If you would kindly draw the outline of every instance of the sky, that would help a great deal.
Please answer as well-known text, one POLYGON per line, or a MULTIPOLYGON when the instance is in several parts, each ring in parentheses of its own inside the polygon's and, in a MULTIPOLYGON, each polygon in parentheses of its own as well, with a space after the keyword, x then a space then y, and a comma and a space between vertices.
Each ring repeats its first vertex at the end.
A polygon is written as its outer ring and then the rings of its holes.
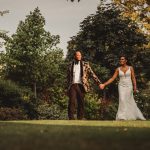
POLYGON ((9 31, 8 35, 12 35, 16 30, 20 20, 24 21, 27 15, 32 11, 38 6, 40 10, 46 21, 46 24, 45 29, 54 35, 60 35, 60 44, 57 46, 64 50, 64 55, 66 55, 67 49, 67 41, 69 41, 71 37, 77 34, 79 30, 79 25, 88 15, 96 13, 97 8, 98 4, 99 6, 100 0, 82 0, 78 4, 77 0, 73 3, 66 0, 0 0, 0 11, 8 10, 11 12, 8 14, 6 14, 2 17, 0 17, 0 30, 4 30, 9 31))

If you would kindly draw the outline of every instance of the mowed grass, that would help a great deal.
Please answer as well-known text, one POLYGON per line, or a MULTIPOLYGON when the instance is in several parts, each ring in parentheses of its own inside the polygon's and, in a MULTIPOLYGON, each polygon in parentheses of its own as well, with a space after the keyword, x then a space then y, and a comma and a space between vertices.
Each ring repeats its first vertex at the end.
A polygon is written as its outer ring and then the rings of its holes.
POLYGON ((52 120, 40 120, 36 121, 0 121, 0 150, 108 150, 139 150, 150 150, 150 121, 81 121, 59 120, 56 121, 52 120))

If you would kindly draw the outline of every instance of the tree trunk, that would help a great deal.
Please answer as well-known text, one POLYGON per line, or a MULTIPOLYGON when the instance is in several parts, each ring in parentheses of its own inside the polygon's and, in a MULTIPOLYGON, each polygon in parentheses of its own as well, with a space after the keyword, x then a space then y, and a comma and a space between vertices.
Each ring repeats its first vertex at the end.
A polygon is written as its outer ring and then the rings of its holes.
POLYGON ((36 82, 34 82, 34 97, 37 98, 37 93, 36 82))

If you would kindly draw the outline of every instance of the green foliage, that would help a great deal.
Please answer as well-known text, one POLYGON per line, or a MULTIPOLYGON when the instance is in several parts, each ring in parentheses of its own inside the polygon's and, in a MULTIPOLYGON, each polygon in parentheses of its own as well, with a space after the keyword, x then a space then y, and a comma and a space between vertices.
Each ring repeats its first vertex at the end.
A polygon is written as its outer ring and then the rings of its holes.
POLYGON ((6 41, 11 40, 9 36, 4 32, 5 33, 1 32, 0 33, 0 38, 6 41))
POLYGON ((85 118, 91 120, 115 120, 118 106, 118 103, 114 102, 114 99, 112 102, 112 100, 110 101, 109 99, 99 98, 99 94, 95 94, 95 92, 93 93, 87 93, 85 99, 85 118))
POLYGON ((146 93, 143 92, 139 93, 135 95, 135 99, 137 103, 138 106, 142 112, 145 118, 148 119, 150 118, 150 98, 149 94, 144 94, 146 93))
MULTIPOLYGON (((123 18, 121 14, 122 14, 121 10, 112 4, 106 5, 100 5, 96 13, 91 15, 87 17, 81 22, 80 26, 80 30, 77 35, 72 37, 68 43, 68 47, 67 60, 72 60, 75 50, 80 50, 82 53, 85 60, 92 62, 91 66, 96 73, 99 78, 103 82, 109 79, 113 74, 116 68, 118 67, 119 57, 122 54, 126 54, 128 60, 128 64, 133 66, 135 70, 138 88, 146 88, 147 81, 150 79, 149 73, 150 69, 148 68, 149 58, 149 48, 146 49, 144 45, 148 43, 147 37, 139 31, 139 28, 137 24, 128 18, 123 18)), ((118 97, 117 84, 115 81, 114 83, 108 86, 105 91, 105 96, 101 92, 95 99, 95 94, 92 93, 93 97, 88 95, 90 100, 90 101, 86 102, 87 108, 87 118, 96 119, 101 119, 105 120, 106 119, 111 120, 115 118, 117 112, 118 104, 114 101, 115 97, 118 97), (103 97, 102 103, 98 104, 96 102, 98 101, 99 97, 103 97), (109 103, 107 99, 111 101, 109 103)), ((150 105, 146 102, 149 100, 150 95, 147 97, 140 97, 139 105, 145 107, 145 116, 149 116, 148 108, 144 105, 150 105), (146 101, 142 101, 143 98, 146 101)), ((99 93, 92 82, 94 92, 99 93)))
POLYGON ((65 109, 67 108, 67 99, 68 99, 66 95, 65 96, 65 92, 63 88, 61 87, 53 87, 49 89, 50 96, 51 100, 52 103, 56 104, 65 109))
MULTIPOLYGON (((5 102, 4 99, 7 99, 7 104, 9 101, 9 107, 21 107, 25 112, 30 119, 34 119, 38 118, 37 107, 40 107, 39 101, 41 100, 46 101, 47 105, 56 104, 61 108, 66 109, 67 102, 66 97, 64 94, 64 88, 65 88, 64 84, 66 73, 66 63, 63 58, 63 52, 60 48, 56 47, 59 42, 59 36, 57 35, 55 36, 50 34, 50 32, 45 31, 45 19, 41 14, 39 8, 36 9, 28 15, 27 14, 25 21, 21 21, 18 26, 16 33, 12 35, 10 39, 6 39, 6 54, 2 52, 0 56, 1 58, 0 63, 2 66, 1 72, 1 76, 6 79, 10 79, 19 85, 28 87, 34 91, 35 99, 33 96, 29 96, 27 100, 24 99, 24 90, 19 89, 14 83, 11 88, 6 82, 6 86, 4 88, 7 93, 5 92, 2 97, 2 102, 5 102), (17 87, 16 92, 14 87, 17 87), (12 90, 8 90, 8 88, 12 90), (13 96, 11 95, 13 92, 13 96)), ((54 110, 52 105, 52 110, 50 111, 54 110)))
POLYGON ((4 71, 5 77, 19 83, 19 84, 28 86, 32 87, 33 85, 35 91, 38 85, 39 86, 42 84, 46 85, 51 83, 51 80, 53 84, 53 81, 55 74, 59 68, 58 64, 62 61, 63 54, 62 50, 56 47, 56 46, 59 42, 59 36, 57 35, 55 36, 50 34, 50 32, 45 31, 44 27, 45 25, 45 20, 43 16, 41 14, 39 8, 37 8, 27 16, 24 22, 22 21, 20 22, 16 32, 6 44, 6 51, 5 60, 6 66, 4 71))
MULTIPOLYGON (((65 92, 67 87, 66 82, 66 68, 67 70, 66 62, 64 61, 61 62, 61 59, 58 59, 58 62, 56 61, 53 62, 54 66, 51 66, 49 72, 50 70, 49 76, 47 82, 47 83, 42 82, 38 90, 40 91, 39 98, 42 100, 47 102, 48 103, 53 103, 58 104, 62 107, 66 108, 66 101, 67 103, 65 92)), ((51 60, 53 60, 52 58, 51 60)))
MULTIPOLYGON (((111 77, 115 70, 118 66, 119 55, 123 53, 127 55, 128 60, 129 64, 133 66, 137 75, 138 84, 141 88, 145 86, 148 79, 149 79, 148 74, 145 70, 145 65, 147 61, 145 60, 149 60, 148 56, 149 52, 144 49, 143 45, 148 43, 146 36, 139 32, 138 31, 138 25, 130 20, 128 19, 123 19, 121 16, 121 11, 111 4, 112 5, 99 6, 96 13, 89 16, 82 21, 80 25, 80 30, 77 35, 72 37, 68 45, 68 50, 67 59, 70 60, 73 58, 74 51, 77 49, 82 51, 84 58, 85 59, 90 61, 97 65, 100 70, 99 72, 99 76, 105 80, 108 76, 111 77), (102 74, 101 70, 105 69, 111 71, 107 74, 102 74)), ((115 89, 115 83, 111 90, 115 89)))
MULTIPOLYGON (((2 80, 0 80, 0 107, 3 108, 4 108, 4 114, 5 112, 5 107, 6 109, 6 116, 8 113, 8 119, 9 117, 9 111, 7 111, 7 108, 10 108, 10 112, 14 110, 14 114, 15 112, 15 108, 20 110, 25 113, 29 120, 30 119, 36 118, 36 111, 35 107, 36 107, 33 97, 33 93, 27 88, 25 88, 18 86, 14 83, 10 81, 2 80)), ((19 111, 16 111, 16 114, 19 113, 19 111)), ((7 119, 7 116, 6 117, 7 119)))
POLYGON ((130 18, 134 21, 132 22, 137 22, 140 26, 141 32, 144 32, 148 36, 150 32, 149 16, 150 8, 149 6, 150 2, 149 0, 134 0, 130 1, 124 0, 125 1, 119 0, 113 0, 113 3, 118 6, 118 8, 122 10, 122 16, 125 17, 130 18))
POLYGON ((100 118, 98 119, 103 120, 115 120, 116 118, 117 111, 118 107, 118 103, 117 103, 113 101, 109 102, 110 101, 106 102, 108 101, 102 101, 100 105, 99 113, 101 114, 100 118))
POLYGON ((29 101, 30 97, 30 93, 31 95, 30 91, 24 88, 22 88, 18 86, 14 83, 10 81, 0 80, 0 106, 7 107, 17 107, 21 105, 22 101, 29 101))
MULTIPOLYGON (((1 30, 0 28, 0 39, 7 40, 10 38, 5 34, 9 31, 1 30)), ((10 12, 8 11, 10 10, 3 10, 5 11, 0 11, 0 16, 2 16, 10 12)), ((0 49, 4 44, 6 42, 0 42, 0 49)))
POLYGON ((62 109, 59 105, 55 104, 49 105, 51 104, 44 103, 46 104, 39 105, 37 109, 38 117, 38 119, 41 119, 39 120, 43 119, 58 120, 68 119, 67 118, 67 114, 66 110, 62 109))
POLYGON ((27 119, 27 115, 23 112, 23 110, 15 108, 3 107, 5 108, 0 108, 0 120, 26 120, 27 119))
POLYGON ((93 93, 91 94, 92 93, 88 93, 87 95, 86 93, 85 100, 85 118, 89 120, 95 120, 99 119, 101 114, 99 114, 99 102, 98 95, 93 93))
MULTIPOLYGON (((68 98, 65 94, 65 90, 64 87, 59 87, 60 82, 59 84, 57 83, 58 86, 52 87, 48 89, 47 90, 47 99, 45 103, 43 103, 43 102, 38 105, 37 109, 38 119, 51 119, 55 120, 59 119, 57 120, 67 119, 67 110, 68 102, 68 98)), ((63 83, 60 84, 63 85, 63 83)), ((62 80, 61 82, 63 82, 62 80)))

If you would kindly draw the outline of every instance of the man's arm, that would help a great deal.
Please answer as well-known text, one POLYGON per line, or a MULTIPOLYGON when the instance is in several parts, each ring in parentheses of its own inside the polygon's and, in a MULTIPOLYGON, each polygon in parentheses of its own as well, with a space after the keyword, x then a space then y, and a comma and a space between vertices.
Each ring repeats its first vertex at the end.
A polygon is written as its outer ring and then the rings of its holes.
POLYGON ((89 72, 93 79, 96 83, 98 85, 102 84, 101 83, 101 81, 99 79, 90 66, 88 62, 88 66, 89 72))

